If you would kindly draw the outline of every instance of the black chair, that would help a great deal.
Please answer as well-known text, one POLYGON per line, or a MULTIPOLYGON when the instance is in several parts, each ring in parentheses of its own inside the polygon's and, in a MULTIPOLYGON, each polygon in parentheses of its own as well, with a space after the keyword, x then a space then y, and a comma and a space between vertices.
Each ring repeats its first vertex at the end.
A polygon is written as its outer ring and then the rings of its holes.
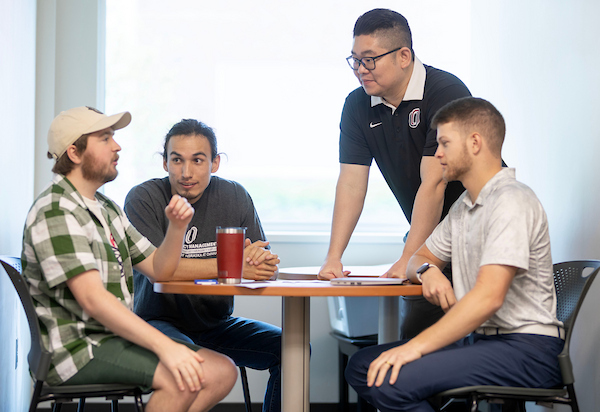
POLYGON ((79 399, 78 412, 83 412, 85 405, 86 397, 103 397, 112 402, 111 409, 114 412, 118 411, 118 401, 125 396, 133 396, 135 400, 135 411, 143 412, 142 390, 134 385, 111 384, 105 384, 61 386, 49 386, 45 382, 50 365, 52 354, 44 347, 41 337, 40 325, 32 298, 25 280, 21 274, 21 262, 19 258, 0 256, 0 262, 9 276, 20 298, 29 324, 31 339, 31 347, 28 355, 29 367, 35 384, 29 411, 33 412, 37 410, 37 406, 40 402, 53 401, 53 411, 60 411, 63 403, 72 402, 73 399, 79 399))
MULTIPOLYGON (((360 349, 377 344, 377 335, 373 335, 361 337, 348 337, 333 331, 329 333, 338 341, 339 361, 339 401, 338 412, 350 412, 348 384, 345 380, 344 374, 350 357, 360 349)), ((359 396, 357 396, 357 405, 356 412, 374 412, 376 409, 359 396)))
POLYGON ((245 407, 246 412, 252 412, 252 410, 250 394, 248 383, 247 375, 245 367, 241 366, 239 368, 244 397, 245 407))
POLYGON ((585 260, 559 263, 554 265, 553 269, 557 298, 557 317, 564 323, 566 334, 564 348, 558 357, 560 367, 563 380, 563 387, 550 389, 492 386, 474 386, 451 389, 438 394, 432 399, 432 404, 443 405, 440 410, 444 410, 456 399, 467 399, 472 412, 477 411, 479 401, 485 400, 489 403, 502 404, 504 411, 525 412, 525 402, 529 401, 541 404, 568 404, 573 412, 579 412, 574 386, 574 377, 570 353, 570 342, 575 321, 587 293, 598 272, 600 265, 600 260, 585 260))

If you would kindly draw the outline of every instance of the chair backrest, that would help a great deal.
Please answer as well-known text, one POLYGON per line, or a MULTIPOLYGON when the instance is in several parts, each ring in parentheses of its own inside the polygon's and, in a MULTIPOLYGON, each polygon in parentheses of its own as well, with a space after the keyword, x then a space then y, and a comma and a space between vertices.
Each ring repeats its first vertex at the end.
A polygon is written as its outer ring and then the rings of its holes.
POLYGON ((560 263, 553 265, 554 279, 557 297, 557 318, 563 322, 565 326, 566 335, 565 340, 565 346, 562 352, 559 356, 559 362, 563 378, 563 384, 573 384, 574 378, 569 352, 570 342, 574 325, 583 302, 600 268, 600 260, 582 260, 560 263), (586 269, 591 270, 591 273, 587 274, 586 269))
POLYGON ((564 323, 566 329, 571 329, 583 300, 596 275, 597 270, 600 266, 600 260, 583 260, 581 261, 574 261, 555 264, 553 268, 554 274, 554 280, 557 297, 557 318, 564 323), (589 268, 591 273, 585 274, 584 271, 589 268))
POLYGON ((35 308, 27 283, 21 273, 21 259, 13 257, 0 256, 0 262, 11 280, 19 296, 27 318, 29 326, 31 338, 31 347, 28 356, 29 368, 37 380, 45 381, 51 361, 51 353, 43 346, 39 321, 35 308))

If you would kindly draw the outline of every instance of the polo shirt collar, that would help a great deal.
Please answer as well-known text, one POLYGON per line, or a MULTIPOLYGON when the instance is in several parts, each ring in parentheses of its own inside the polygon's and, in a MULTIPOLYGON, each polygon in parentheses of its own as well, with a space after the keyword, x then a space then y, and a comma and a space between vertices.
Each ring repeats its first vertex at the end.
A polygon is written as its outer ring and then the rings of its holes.
POLYGON ((502 169, 487 182, 481 190, 475 202, 473 204, 468 196, 468 192, 464 195, 463 201, 469 208, 473 208, 477 205, 484 205, 485 201, 497 187, 498 187, 509 181, 513 181, 516 180, 516 169, 514 168, 503 167, 502 169))
MULTIPOLYGON (((424 95, 425 82, 426 78, 426 69, 420 60, 415 56, 413 71, 403 99, 403 101, 422 100, 424 95)), ((396 109, 382 98, 378 96, 371 96, 371 108, 379 104, 383 104, 394 109, 396 109)))

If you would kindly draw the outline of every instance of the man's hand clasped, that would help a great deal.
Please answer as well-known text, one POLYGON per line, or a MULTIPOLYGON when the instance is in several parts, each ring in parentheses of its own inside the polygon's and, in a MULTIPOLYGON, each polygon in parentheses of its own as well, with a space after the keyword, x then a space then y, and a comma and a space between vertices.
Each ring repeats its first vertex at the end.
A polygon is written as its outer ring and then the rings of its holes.
POLYGON ((254 280, 267 280, 272 278, 277 274, 279 261, 278 255, 272 254, 270 250, 265 248, 270 242, 258 241, 252 243, 250 239, 245 239, 243 278, 254 280))

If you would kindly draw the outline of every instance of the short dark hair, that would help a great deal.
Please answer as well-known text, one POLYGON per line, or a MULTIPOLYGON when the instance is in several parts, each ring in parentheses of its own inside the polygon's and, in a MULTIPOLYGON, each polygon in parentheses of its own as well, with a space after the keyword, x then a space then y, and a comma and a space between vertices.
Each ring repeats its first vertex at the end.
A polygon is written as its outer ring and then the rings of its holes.
MULTIPOLYGON (((65 175, 72 171, 75 165, 69 157, 66 151, 58 158, 53 166, 52 171, 53 173, 65 175)), ((82 155, 85 151, 87 147, 88 140, 89 134, 86 134, 79 137, 73 144, 76 148, 78 155, 82 155)), ((47 156, 50 160, 54 157, 48 151, 47 156)))
POLYGON ((355 37, 362 35, 371 35, 382 38, 387 43, 386 45, 391 49, 399 47, 409 47, 414 61, 414 56, 411 31, 407 19, 402 15, 392 10, 379 8, 365 13, 358 18, 354 26, 353 35, 355 37))
POLYGON ((216 136, 212 128, 197 120, 193 119, 183 119, 174 125, 169 131, 165 137, 164 145, 163 158, 166 162, 168 156, 167 149, 169 141, 172 137, 181 135, 186 136, 199 135, 205 137, 208 141, 211 147, 211 161, 215 159, 217 155, 217 145, 216 136))
POLYGON ((440 125, 452 122, 455 122, 460 127, 468 133, 475 131, 479 133, 486 138, 491 149, 499 155, 500 154, 506 131, 505 121, 501 113, 488 101, 480 98, 470 97, 464 97, 448 103, 437 111, 432 120, 432 128, 436 128, 440 125))

